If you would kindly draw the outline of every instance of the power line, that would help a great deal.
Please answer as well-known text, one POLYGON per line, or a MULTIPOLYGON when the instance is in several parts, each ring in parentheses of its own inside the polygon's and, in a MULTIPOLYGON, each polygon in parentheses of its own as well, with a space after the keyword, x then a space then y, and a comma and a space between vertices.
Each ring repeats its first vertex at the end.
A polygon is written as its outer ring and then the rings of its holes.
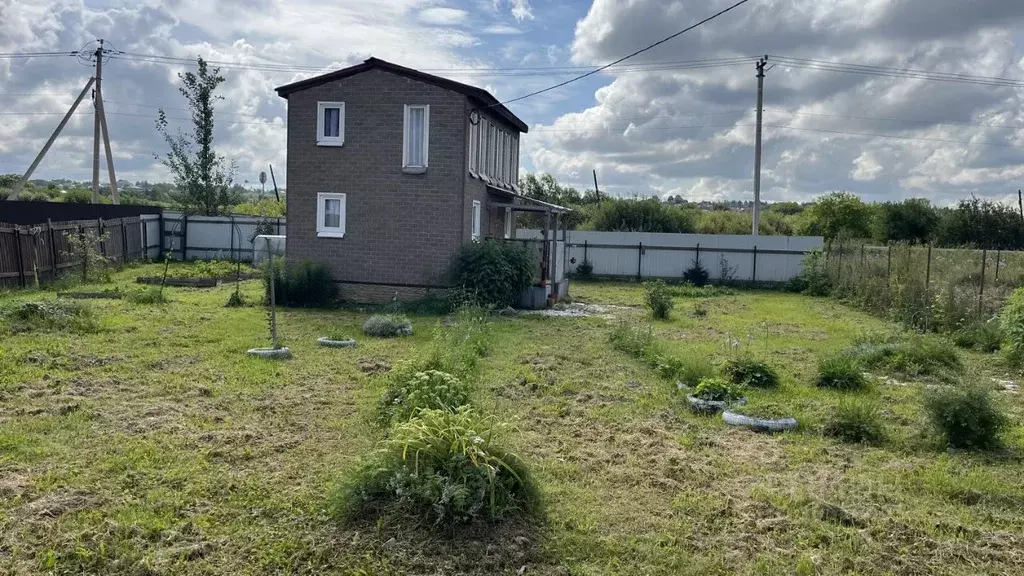
POLYGON ((488 108, 523 100, 564 86, 583 79, 608 69, 622 62, 667 42, 714 19, 748 2, 750 0, 740 0, 740 1, 722 10, 717 13, 654 43, 603 66, 568 80, 543 89, 496 104, 491 104, 488 108))
POLYGON ((1003 87, 1024 87, 1024 80, 1000 77, 984 76, 978 76, 956 73, 933 72, 915 69, 856 64, 771 55, 773 59, 786 66, 793 68, 844 73, 909 79, 913 79, 1003 87))
POLYGON ((817 113, 789 111, 786 111, 780 108, 770 107, 777 110, 783 110, 785 113, 793 115, 818 117, 852 119, 874 121, 884 121, 910 123, 927 125, 946 126, 955 126, 974 127, 992 129, 1008 129, 1017 130, 1024 129, 1024 126, 983 124, 962 122, 951 122, 901 118, 891 117, 879 117, 817 113))

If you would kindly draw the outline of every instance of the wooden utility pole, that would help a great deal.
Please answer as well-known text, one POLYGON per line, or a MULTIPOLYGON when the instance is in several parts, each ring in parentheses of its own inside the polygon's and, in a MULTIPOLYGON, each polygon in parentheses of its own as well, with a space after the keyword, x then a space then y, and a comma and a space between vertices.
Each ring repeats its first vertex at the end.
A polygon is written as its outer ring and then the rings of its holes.
POLYGON ((595 188, 595 196, 598 201, 600 201, 600 194, 596 172, 596 168, 593 171, 593 177, 595 188))
POLYGON ((752 225, 752 236, 759 236, 759 228, 761 204, 760 194, 761 174, 762 139, 763 97, 765 70, 768 56, 766 54, 763 58, 759 59, 756 65, 758 84, 756 118, 755 153, 754 180, 754 199, 752 225))

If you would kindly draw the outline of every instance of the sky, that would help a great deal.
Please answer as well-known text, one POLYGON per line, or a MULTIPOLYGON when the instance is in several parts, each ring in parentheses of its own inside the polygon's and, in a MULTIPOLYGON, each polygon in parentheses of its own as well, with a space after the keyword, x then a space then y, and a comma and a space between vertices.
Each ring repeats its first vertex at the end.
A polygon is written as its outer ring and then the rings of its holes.
MULTIPOLYGON (((874 202, 922 196, 942 206, 972 194, 998 200, 1014 199, 1024 183, 1024 88, 935 81, 805 69, 777 56, 1024 80, 1024 1, 1002 0, 752 0, 738 9, 629 61, 630 67, 613 69, 509 106, 532 130, 522 138, 522 168, 552 174, 561 182, 589 188, 596 169, 603 192, 624 196, 679 195, 691 200, 752 200, 754 155, 755 55, 770 54, 765 86, 762 198, 767 201, 805 201, 832 190, 847 190, 874 202), (729 58, 729 65, 687 69, 673 63, 729 58)), ((612 61, 713 14, 736 0, 390 0, 384 3, 361 0, 74 0, 40 1, 0 0, 0 53, 78 50, 100 37, 122 52, 230 62, 216 115, 216 149, 239 165, 236 180, 256 185, 259 172, 272 163, 279 184, 286 186, 286 103, 272 89, 312 75, 309 67, 340 68, 374 56, 483 87, 502 100, 518 97, 612 61), (245 68, 254 64, 284 65, 273 71, 245 68)), ((167 148, 154 126, 158 108, 164 107, 173 127, 188 128, 177 77, 188 65, 125 57, 105 62, 103 89, 118 179, 168 181, 170 176, 157 159, 167 148)), ((93 72, 74 57, 0 59, 0 173, 22 173, 93 72)), ((92 107, 84 103, 34 175, 38 178, 91 179, 92 107)))

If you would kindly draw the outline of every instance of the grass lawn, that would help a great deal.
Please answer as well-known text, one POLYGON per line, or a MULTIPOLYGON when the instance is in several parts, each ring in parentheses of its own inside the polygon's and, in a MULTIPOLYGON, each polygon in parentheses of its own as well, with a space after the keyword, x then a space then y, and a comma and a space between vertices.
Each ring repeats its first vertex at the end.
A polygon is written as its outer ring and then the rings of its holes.
MULTIPOLYGON (((388 521, 339 527, 324 512, 331 485, 380 439, 371 424, 388 368, 427 344, 440 318, 413 315, 414 337, 384 340, 363 337, 359 329, 369 314, 354 310, 282 310, 278 316, 280 334, 295 356, 284 363, 248 358, 246 348, 268 345, 267 315, 263 307, 225 308, 232 285, 204 290, 169 288, 170 304, 147 305, 118 300, 91 301, 103 329, 96 334, 34 333, 0 335, 0 574, 547 574, 551 575, 810 574, 1020 574, 1024 567, 1024 408, 1020 395, 997 393, 1013 421, 1004 450, 993 454, 946 452, 926 430, 918 398, 929 381, 876 385, 864 393, 880 401, 891 439, 881 446, 848 445, 820 436, 819 425, 846 394, 811 387, 818 355, 848 346, 858 333, 897 328, 828 300, 757 290, 703 299, 677 299, 673 320, 654 323, 656 335, 672 349, 722 360, 735 353, 727 340, 776 366, 783 380, 779 390, 751 394, 789 409, 802 423, 795 433, 764 435, 725 426, 719 417, 693 416, 674 387, 644 364, 608 346, 610 321, 604 318, 495 317, 491 354, 481 361, 475 405, 517 425, 510 442, 530 466, 543 492, 546 519, 538 525, 512 524, 449 533, 388 521), (340 331, 357 336, 356 349, 320 349, 315 338, 340 331)), ((642 288, 632 283, 574 284, 575 299, 607 305, 615 316, 641 316, 642 288)), ((1005 376, 994 356, 963 353, 968 373, 979 380, 1005 376)), ((159 275, 158 264, 119 273, 114 282, 126 287, 135 275, 159 275)), ((24 299, 53 299, 52 291, 0 295, 0 306, 24 299)), ((242 285, 248 301, 258 301, 263 288, 255 280, 242 285)))

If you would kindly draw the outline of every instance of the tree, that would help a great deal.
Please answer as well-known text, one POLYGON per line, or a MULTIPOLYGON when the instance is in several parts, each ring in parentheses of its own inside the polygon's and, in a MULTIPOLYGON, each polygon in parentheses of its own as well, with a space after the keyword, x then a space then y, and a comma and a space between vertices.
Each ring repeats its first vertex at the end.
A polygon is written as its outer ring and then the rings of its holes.
POLYGON ((610 198, 593 207, 587 225, 591 229, 601 231, 626 231, 649 232, 691 233, 695 230, 696 220, 696 213, 692 210, 665 205, 655 198, 644 199, 610 198))
POLYGON ((178 89, 186 100, 191 114, 193 129, 191 134, 178 133, 171 135, 164 109, 158 111, 157 128, 171 149, 162 162, 172 173, 176 190, 171 196, 175 205, 187 213, 210 216, 227 213, 230 208, 241 201, 241 196, 231 188, 236 165, 216 153, 213 148, 214 114, 214 103, 224 98, 215 94, 216 89, 226 79, 219 75, 219 68, 209 69, 203 58, 197 58, 198 73, 188 72, 179 75, 183 85, 178 89))
POLYGON ((1000 249, 1024 249, 1024 230, 1020 216, 1011 206, 986 200, 981 200, 972 195, 971 199, 960 200, 956 208, 940 210, 939 222, 935 236, 937 244, 947 247, 973 246, 977 248, 1000 249))
POLYGON ((872 207, 863 203, 859 197, 854 194, 842 191, 827 194, 821 197, 801 214, 800 233, 804 235, 822 235, 827 241, 839 238, 869 238, 871 230, 872 207))
POLYGON ((776 212, 785 215, 794 215, 802 213, 805 209, 804 206, 796 202, 776 202, 769 204, 765 212, 776 212))
POLYGON ((925 243, 932 235, 938 222, 938 217, 935 210, 925 198, 914 198, 899 202, 887 202, 878 205, 873 223, 873 238, 877 241, 883 243, 898 242, 925 243))
MULTIPOLYGON (((551 174, 544 174, 539 177, 531 173, 521 178, 519 184, 523 195, 529 198, 565 207, 578 208, 573 211, 562 216, 567 219, 569 229, 576 229, 585 219, 585 215, 578 209, 584 202, 584 196, 574 187, 560 185, 551 174)), ((544 214, 518 214, 520 225, 536 228, 545 228, 544 214)))

